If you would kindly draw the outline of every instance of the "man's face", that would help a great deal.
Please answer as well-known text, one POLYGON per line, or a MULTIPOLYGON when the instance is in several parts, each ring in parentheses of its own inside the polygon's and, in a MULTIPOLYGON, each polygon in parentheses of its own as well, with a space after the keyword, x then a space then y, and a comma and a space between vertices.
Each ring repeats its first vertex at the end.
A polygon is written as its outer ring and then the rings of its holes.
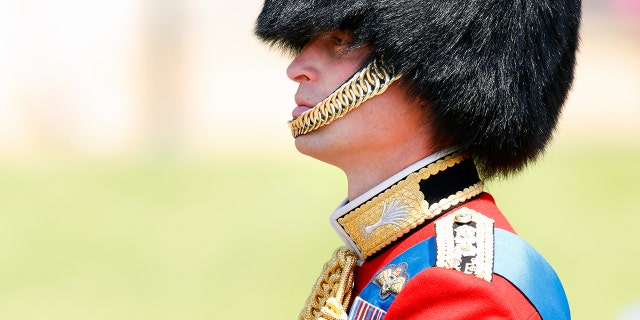
POLYGON ((367 46, 356 48, 347 48, 351 38, 348 32, 335 30, 312 39, 290 65, 287 70, 288 77, 300 85, 295 96, 296 108, 291 112, 294 119, 320 102, 324 99, 358 71, 371 51, 367 46))
MULTIPOLYGON (((296 138, 296 148, 302 153, 338 166, 353 160, 355 156, 366 156, 397 144, 402 138, 395 133, 410 134, 416 133, 406 131, 416 129, 408 124, 406 120, 420 118, 420 114, 410 113, 402 105, 407 104, 404 94, 397 85, 391 85, 385 93, 366 101, 356 109, 349 112, 343 117, 314 131, 296 138)), ((292 62, 287 70, 288 77, 299 84, 295 97, 296 106, 292 111, 292 118, 297 117, 322 101, 352 76, 355 72, 359 71, 373 50, 369 44, 354 48, 349 48, 350 32, 335 30, 312 39, 292 62)))

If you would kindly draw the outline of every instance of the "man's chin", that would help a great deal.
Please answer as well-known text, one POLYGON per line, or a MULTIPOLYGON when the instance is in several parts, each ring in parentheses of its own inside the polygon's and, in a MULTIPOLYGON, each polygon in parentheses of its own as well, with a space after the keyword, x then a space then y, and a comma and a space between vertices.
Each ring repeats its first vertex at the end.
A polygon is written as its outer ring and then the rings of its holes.
POLYGON ((326 137, 324 137, 320 129, 316 131, 312 132, 299 136, 295 138, 295 146, 298 151, 302 154, 315 158, 322 161, 326 154, 330 153, 332 148, 333 143, 326 141, 326 137))
POLYGON ((314 143, 313 134, 314 136, 315 132, 311 132, 311 133, 306 134, 298 136, 299 137, 294 138, 294 143, 296 148, 300 153, 308 155, 308 152, 312 151, 316 147, 313 147, 314 143))

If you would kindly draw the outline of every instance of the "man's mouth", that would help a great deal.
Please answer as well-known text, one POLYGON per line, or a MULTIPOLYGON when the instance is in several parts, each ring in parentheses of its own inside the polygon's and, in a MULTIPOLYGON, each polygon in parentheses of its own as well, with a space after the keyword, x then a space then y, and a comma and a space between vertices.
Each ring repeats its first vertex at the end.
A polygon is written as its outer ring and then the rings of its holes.
POLYGON ((300 105, 298 106, 292 110, 292 118, 295 119, 301 115, 303 113, 311 109, 312 107, 304 105, 300 105))

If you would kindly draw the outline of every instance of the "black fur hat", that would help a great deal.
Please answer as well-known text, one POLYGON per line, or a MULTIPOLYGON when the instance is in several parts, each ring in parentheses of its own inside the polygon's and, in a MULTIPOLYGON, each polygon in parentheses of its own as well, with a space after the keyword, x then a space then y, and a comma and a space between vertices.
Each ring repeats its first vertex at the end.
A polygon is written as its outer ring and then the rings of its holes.
POLYGON ((537 157, 544 149, 551 137, 572 81, 581 11, 580 0, 310 0, 266 0, 257 21, 256 34, 266 42, 293 52, 299 52, 310 39, 324 32, 336 29, 347 29, 353 32, 354 44, 370 43, 375 47, 371 58, 380 58, 402 75, 401 83, 406 85, 412 95, 430 103, 429 115, 439 131, 438 138, 443 141, 451 141, 473 156, 486 177, 515 172, 537 157))

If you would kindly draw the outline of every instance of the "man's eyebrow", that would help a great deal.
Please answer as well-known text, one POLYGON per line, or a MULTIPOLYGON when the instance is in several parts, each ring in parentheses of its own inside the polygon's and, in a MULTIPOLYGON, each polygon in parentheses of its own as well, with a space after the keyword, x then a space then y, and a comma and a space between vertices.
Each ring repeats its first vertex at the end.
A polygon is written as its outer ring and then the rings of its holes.
POLYGON ((350 30, 346 29, 336 29, 328 31, 322 35, 333 36, 342 36, 351 38, 353 34, 354 33, 350 30))

